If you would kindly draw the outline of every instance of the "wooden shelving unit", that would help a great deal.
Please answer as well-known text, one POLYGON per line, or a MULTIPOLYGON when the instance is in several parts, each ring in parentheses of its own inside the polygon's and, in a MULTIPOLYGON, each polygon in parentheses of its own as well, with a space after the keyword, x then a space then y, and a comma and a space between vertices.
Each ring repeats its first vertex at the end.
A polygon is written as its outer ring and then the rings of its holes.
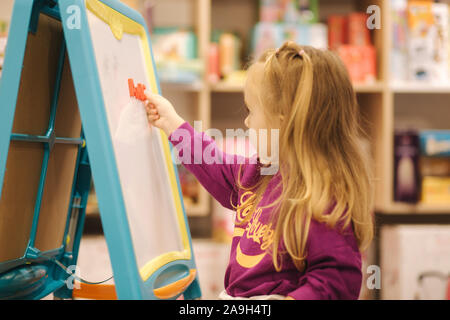
MULTIPOLYGON (((429 128, 450 129, 450 84, 429 85, 413 83, 393 83, 390 74, 390 56, 392 39, 391 0, 320 0, 320 20, 324 22, 329 14, 344 14, 355 10, 364 11, 370 5, 378 5, 381 9, 382 29, 373 31, 373 38, 377 53, 378 74, 375 84, 353 84, 365 123, 365 129, 371 144, 376 190, 375 214, 376 226, 374 241, 375 257, 371 264, 380 265, 380 250, 381 228, 386 225, 409 224, 450 224, 450 204, 444 205, 410 204, 395 202, 393 198, 393 163, 394 155, 393 140, 395 128, 408 116, 413 124, 415 119, 429 117, 434 118, 428 122, 422 123, 418 127, 425 128, 430 124, 429 128)), ((250 31, 258 19, 258 0, 152 0, 156 5, 154 11, 154 22, 156 26, 170 26, 193 27, 197 35, 199 57, 207 70, 207 56, 212 30, 217 29, 237 32, 241 34, 244 46, 249 43, 250 31)), ((175 106, 180 114, 191 123, 195 120, 201 120, 205 130, 211 127, 222 129, 227 128, 245 128, 243 122, 243 86, 221 82, 213 84, 208 82, 206 76, 197 82, 185 84, 161 83, 162 92, 175 106)), ((211 221, 212 199, 205 189, 200 186, 199 202, 195 205, 186 207, 191 231, 193 237, 211 238, 211 221)), ((86 209, 85 233, 102 233, 102 227, 98 210, 95 205, 91 205, 86 209)), ((7 19, 12 8, 12 0, 0 2, 0 19, 7 19)), ((120 0, 144 14, 144 0, 120 0)), ((374 292, 375 298, 380 298, 380 290, 374 292)))
MULTIPOLYGON (((362 113, 369 124, 366 129, 369 134, 375 171, 376 198, 375 211, 384 214, 418 214, 433 213, 450 214, 450 205, 432 206, 422 204, 412 205, 393 202, 393 138, 396 125, 396 95, 433 95, 450 94, 450 84, 428 85, 409 83, 398 84, 390 82, 390 65, 389 56, 391 48, 391 15, 390 0, 365 1, 347 0, 320 0, 320 20, 325 22, 328 15, 332 13, 344 14, 356 10, 365 11, 369 5, 378 5, 381 9, 381 30, 372 30, 372 36, 377 52, 378 77, 373 84, 354 84, 362 113)), ((251 29, 258 20, 258 0, 157 0, 155 8, 155 24, 161 26, 168 25, 193 26, 198 36, 198 51, 207 71, 207 54, 212 30, 219 29, 241 33, 245 50, 249 39, 251 29), (184 12, 169 9, 177 6, 183 7, 184 12), (190 21, 186 16, 190 14, 190 21)), ((170 99, 174 98, 175 105, 186 120, 202 120, 204 130, 210 127, 219 128, 245 128, 241 112, 243 85, 222 82, 209 84, 206 77, 197 83, 184 85, 163 83, 162 88, 164 94, 170 99), (182 103, 176 104, 183 96, 182 103)), ((201 216, 209 214, 211 208, 209 196, 202 187, 200 205, 187 210, 189 215, 201 216)), ((143 0, 135 1, 143 8, 143 0)), ((445 116, 450 119, 450 107, 445 116)))
MULTIPOLYGON (((217 92, 231 92, 240 93, 244 91, 243 85, 226 83, 227 82, 221 82, 210 85, 210 89, 212 93, 217 92)), ((384 85, 381 81, 369 84, 354 84, 354 88, 357 93, 381 93, 384 89, 384 85)))

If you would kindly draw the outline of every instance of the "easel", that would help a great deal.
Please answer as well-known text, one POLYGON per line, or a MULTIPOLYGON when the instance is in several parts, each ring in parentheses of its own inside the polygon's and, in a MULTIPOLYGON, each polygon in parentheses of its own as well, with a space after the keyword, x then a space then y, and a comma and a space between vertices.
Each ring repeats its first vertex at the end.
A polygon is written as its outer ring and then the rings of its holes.
MULTIPOLYGON (((72 5, 84 8, 84 1, 16 0, 0 89, 0 298, 38 299, 52 293, 59 298, 81 297, 99 299, 174 299, 184 292, 185 299, 200 297, 189 232, 183 229, 186 235, 185 247, 189 252, 188 259, 164 259, 165 263, 155 267, 145 280, 139 274, 131 242, 131 238, 109 137, 105 136, 104 113, 93 112, 92 108, 103 108, 102 100, 98 98, 99 86, 98 80, 85 85, 85 74, 94 71, 96 66, 92 64, 92 49, 86 43, 88 27, 82 11, 83 32, 71 34, 61 22, 68 18, 68 7, 72 5), (85 215, 85 210, 93 170, 103 227, 109 250, 115 278, 115 286, 82 284, 81 290, 71 290, 66 284, 69 276, 54 260, 66 267, 76 264, 85 215), (7 275, 27 273, 26 277, 13 283, 6 281, 7 275), (81 45, 84 55, 74 51, 81 45)), ((116 0, 95 1, 90 5, 105 5, 145 26, 142 17, 116 0)))

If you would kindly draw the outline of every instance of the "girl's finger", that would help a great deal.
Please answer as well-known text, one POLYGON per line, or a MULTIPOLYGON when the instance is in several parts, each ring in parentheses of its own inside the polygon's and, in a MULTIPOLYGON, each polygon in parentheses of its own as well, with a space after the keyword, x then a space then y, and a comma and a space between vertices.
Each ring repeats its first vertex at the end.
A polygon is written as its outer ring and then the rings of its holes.
POLYGON ((145 91, 146 99, 150 104, 158 105, 162 103, 164 103, 165 99, 163 97, 158 94, 149 92, 150 91, 145 91))
POLYGON ((150 115, 149 114, 148 119, 153 122, 159 119, 161 117, 158 115, 150 115))

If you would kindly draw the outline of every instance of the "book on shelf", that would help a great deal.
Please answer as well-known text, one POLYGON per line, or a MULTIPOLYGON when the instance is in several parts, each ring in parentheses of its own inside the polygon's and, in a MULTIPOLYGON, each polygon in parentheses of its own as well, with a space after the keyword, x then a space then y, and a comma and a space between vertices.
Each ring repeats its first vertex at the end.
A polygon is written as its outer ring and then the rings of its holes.
POLYGON ((450 130, 424 130, 419 132, 420 146, 421 154, 425 156, 442 157, 450 157, 450 130))
POLYGON ((435 3, 431 1, 415 0, 391 0, 392 37, 390 57, 391 58, 390 71, 392 81, 396 83, 408 82, 415 82, 433 84, 438 83, 449 82, 450 67, 449 62, 450 58, 449 47, 449 43, 450 39, 449 34, 450 25, 449 12, 449 5, 446 3, 435 3))
POLYGON ((444 177, 426 176, 422 178, 422 190, 421 203, 425 204, 434 205, 450 205, 450 176, 444 177))
POLYGON ((377 75, 376 71, 377 65, 377 54, 376 49, 372 42, 370 32, 366 25, 368 15, 363 12, 353 12, 347 15, 330 15, 328 18, 328 47, 339 54, 349 73, 349 75, 353 83, 372 84, 376 82, 377 75))

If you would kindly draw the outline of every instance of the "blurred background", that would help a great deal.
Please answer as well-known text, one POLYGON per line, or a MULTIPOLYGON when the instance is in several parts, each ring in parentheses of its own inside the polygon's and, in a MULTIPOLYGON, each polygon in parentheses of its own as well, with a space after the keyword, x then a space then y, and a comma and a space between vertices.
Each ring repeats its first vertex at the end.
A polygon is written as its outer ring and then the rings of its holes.
MULTIPOLYGON (((376 234, 371 248, 363 253, 364 259, 361 299, 450 299, 450 1, 402 0, 377 0, 367 1, 345 0, 124 0, 123 2, 139 11, 147 21, 163 95, 172 101, 179 113, 192 124, 194 120, 202 120, 202 129, 217 128, 225 134, 225 128, 244 128, 243 87, 246 66, 265 49, 278 47, 286 40, 336 51, 347 67, 355 88, 364 123, 364 128, 368 134, 367 151, 371 153, 376 179, 376 201, 374 211, 376 222, 376 234)), ((222 288, 233 230, 233 212, 222 208, 181 165, 179 173, 185 206, 188 216, 204 299, 216 299, 222 288)), ((83 278, 98 281, 108 278, 112 273, 96 202, 95 188, 92 184, 84 236, 81 243, 79 262, 83 278)), ((1 0, 0 5, 0 78, 7 38, 13 0, 1 0)), ((239 140, 233 142, 236 146, 249 143, 239 140)))

